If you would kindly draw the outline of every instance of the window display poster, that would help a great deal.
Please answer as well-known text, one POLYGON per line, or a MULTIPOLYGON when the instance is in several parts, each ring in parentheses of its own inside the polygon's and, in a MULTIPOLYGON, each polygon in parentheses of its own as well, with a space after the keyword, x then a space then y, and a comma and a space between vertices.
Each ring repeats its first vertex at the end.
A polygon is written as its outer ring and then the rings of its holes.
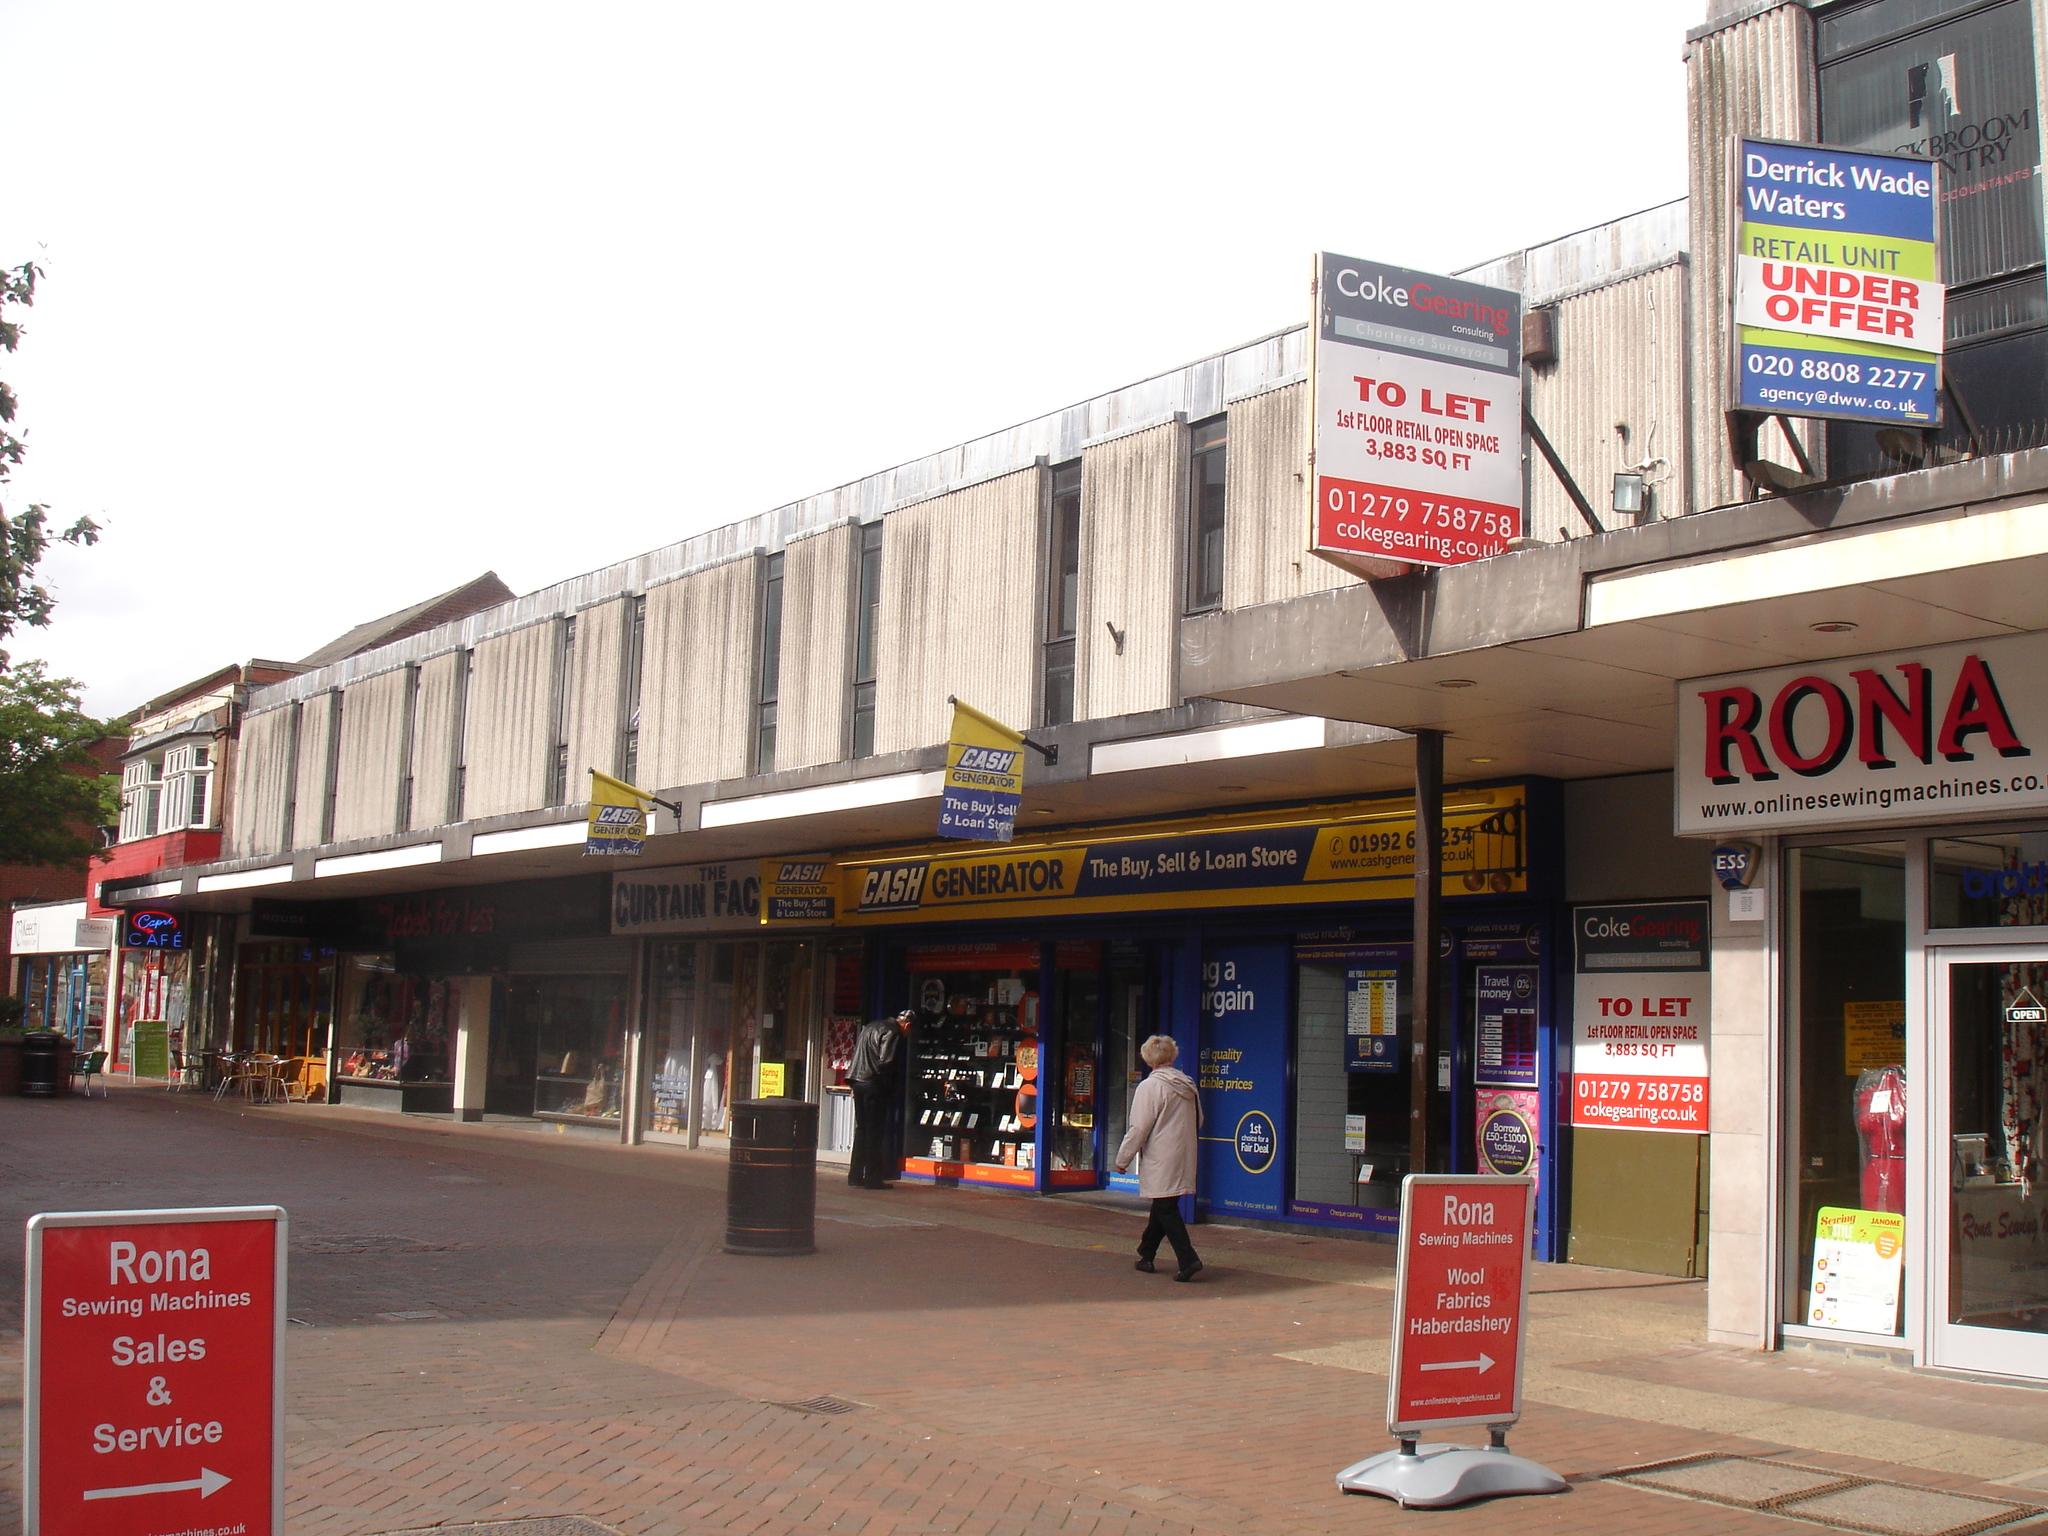
POLYGON ((1710 906, 1705 902, 1648 902, 1573 908, 1575 976, 1570 1124, 1574 1126, 1701 1134, 1708 1130, 1708 1079, 1709 979, 1706 962, 1710 906))
POLYGON ((1541 1094, 1537 1090, 1480 1088, 1477 1093, 1475 1131, 1478 1172, 1491 1175, 1539 1177, 1541 1094))
POLYGON ((1475 1048, 1475 1078, 1480 1083, 1505 1087, 1534 1088, 1538 1086, 1538 1026, 1539 968, 1532 965, 1519 966, 1485 965, 1474 972, 1475 1048))
POLYGON ((1290 950, 1285 944, 1244 944, 1205 948, 1203 956, 1198 1084, 1202 1113, 1198 1165, 1198 1208, 1209 1213, 1276 1217, 1282 1214, 1285 1176, 1286 1076, 1290 950))
POLYGON ((1863 1072, 1904 1063, 1904 1000, 1881 1000, 1877 1001, 1847 1002, 1843 1005, 1843 1025, 1845 1072, 1850 1077, 1860 1076, 1863 1072))
POLYGON ((1399 1070, 1398 1033, 1398 971, 1391 959, 1385 965, 1349 967, 1346 973, 1346 1036, 1345 1065, 1348 1072, 1393 1073, 1399 1070))
POLYGON ((1897 1334, 1903 1263, 1904 1218, 1902 1214, 1824 1206, 1817 1215, 1807 1322, 1815 1326, 1886 1335, 1897 1334))

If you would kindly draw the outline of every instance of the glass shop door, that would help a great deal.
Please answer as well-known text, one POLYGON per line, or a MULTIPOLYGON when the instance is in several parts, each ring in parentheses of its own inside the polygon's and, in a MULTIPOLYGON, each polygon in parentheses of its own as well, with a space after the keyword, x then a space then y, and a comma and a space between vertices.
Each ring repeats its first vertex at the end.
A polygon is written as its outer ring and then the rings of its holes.
POLYGON ((1934 1020, 1932 1114, 1923 1180, 1929 1208, 1929 1365, 2048 1379, 2048 1123, 2048 946, 1935 950, 1930 976, 1934 1020))

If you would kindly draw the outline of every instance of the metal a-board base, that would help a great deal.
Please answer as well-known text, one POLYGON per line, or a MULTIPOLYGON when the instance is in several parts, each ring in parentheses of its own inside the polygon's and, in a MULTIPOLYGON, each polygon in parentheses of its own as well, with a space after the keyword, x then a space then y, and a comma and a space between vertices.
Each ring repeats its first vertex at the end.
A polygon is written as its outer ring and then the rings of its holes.
POLYGON ((1566 1491, 1567 1483, 1548 1468, 1507 1451, 1504 1438, 1496 1434, 1493 1445, 1486 1448, 1447 1443, 1421 1445, 1405 1439, 1399 1448, 1369 1457, 1340 1471, 1335 1478, 1340 1491, 1377 1494, 1393 1499, 1404 1508, 1440 1508, 1501 1496, 1550 1494, 1566 1491))

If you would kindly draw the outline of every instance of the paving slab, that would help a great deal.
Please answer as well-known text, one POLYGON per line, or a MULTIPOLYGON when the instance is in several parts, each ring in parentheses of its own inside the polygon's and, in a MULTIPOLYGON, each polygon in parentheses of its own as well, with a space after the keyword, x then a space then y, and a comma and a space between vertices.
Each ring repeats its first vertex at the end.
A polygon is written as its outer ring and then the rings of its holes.
MULTIPOLYGON (((1267 1229, 1197 1228, 1207 1271, 1191 1286, 1129 1268, 1141 1214, 1116 1201, 1040 1199, 905 1185, 872 1194, 821 1176, 817 1254, 764 1260, 723 1253, 724 1165, 718 1157, 312 1105, 249 1107, 117 1082, 106 1099, 0 1103, 0 1139, 14 1150, 0 1211, 16 1227, 35 1211, 276 1202, 292 1217, 286 1480, 293 1536, 475 1531, 493 1536, 743 1536, 1304 1533, 1429 1523, 1431 1529, 1690 1533, 1846 1529, 1871 1510, 1853 1500, 1798 1518, 1761 1497, 1715 1501, 1623 1480, 1629 1470, 1707 1457, 1779 1469, 1749 1474, 1783 1495, 1851 1493, 1875 1481, 1908 1491, 1875 1505, 1917 1536, 2029 1508, 2048 1469, 2048 1394, 1813 1356, 1746 1353, 1703 1344, 1703 1286, 1567 1266, 1538 1266, 1530 1312, 1527 1407, 1511 1444, 1571 1480, 1564 1496, 1417 1513, 1335 1492, 1334 1471, 1388 1444, 1383 1423, 1393 1250, 1386 1245, 1267 1229)), ((20 1380, 21 1244, 0 1245, 0 1388, 20 1380)), ((19 1522, 20 1419, 0 1413, 0 1528, 19 1522)))

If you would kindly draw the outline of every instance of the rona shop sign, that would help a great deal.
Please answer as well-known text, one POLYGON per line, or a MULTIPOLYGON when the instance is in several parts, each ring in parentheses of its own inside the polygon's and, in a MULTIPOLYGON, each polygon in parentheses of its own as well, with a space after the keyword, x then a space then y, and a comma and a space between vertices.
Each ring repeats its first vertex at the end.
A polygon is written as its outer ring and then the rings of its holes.
POLYGON ((1680 684, 1676 827, 1682 835, 1978 819, 2039 810, 2048 804, 2048 636, 2030 635, 1822 664, 1694 680, 1680 684))

